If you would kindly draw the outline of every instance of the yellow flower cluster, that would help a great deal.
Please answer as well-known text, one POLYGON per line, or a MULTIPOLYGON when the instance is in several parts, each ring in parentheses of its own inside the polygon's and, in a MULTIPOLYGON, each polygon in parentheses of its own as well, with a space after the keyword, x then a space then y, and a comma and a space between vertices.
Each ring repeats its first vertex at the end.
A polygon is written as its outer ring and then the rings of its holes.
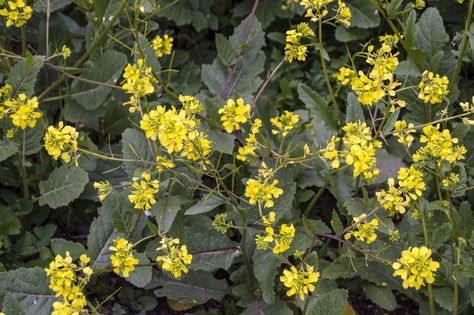
POLYGON ((412 157, 414 162, 419 162, 427 160, 431 160, 439 165, 443 164, 443 161, 447 161, 452 164, 459 160, 464 159, 464 156, 467 151, 463 145, 457 145, 459 139, 452 137, 450 131, 447 129, 440 131, 440 126, 439 124, 435 126, 431 125, 423 127, 423 134, 420 138, 420 142, 426 144, 415 152, 412 157))
MULTIPOLYGON (((306 14, 305 16, 310 18, 312 22, 316 22, 320 21, 329 13, 328 9, 328 5, 335 1, 333 0, 300 0, 300 4, 306 9, 306 14)), ((349 26, 352 15, 351 11, 343 1, 338 0, 338 4, 336 8, 334 8, 335 13, 335 17, 328 19, 331 20, 335 19, 338 22, 343 24, 349 26)))
MULTIPOLYGON (((461 102, 460 105, 461 108, 464 113, 474 113, 474 95, 471 100, 471 103, 467 102, 461 102)), ((474 120, 466 117, 462 117, 462 120, 465 125, 474 125, 474 120)))
POLYGON ((219 109, 218 113, 221 114, 221 121, 226 132, 231 133, 235 130, 240 130, 240 124, 246 123, 250 118, 250 114, 251 108, 250 104, 244 104, 244 99, 240 98, 236 100, 228 99, 226 105, 219 109))
POLYGON ((454 173, 450 173, 446 175, 446 176, 442 181, 442 183, 445 188, 449 188, 456 185, 460 182, 460 178, 459 174, 454 173))
POLYGON ((58 254, 55 258, 55 260, 50 263, 49 267, 44 270, 50 279, 50 283, 49 287, 55 292, 55 296, 62 299, 53 303, 53 315, 79 314, 86 306, 87 304, 86 298, 82 290, 88 283, 93 272, 91 268, 88 266, 90 258, 85 255, 81 255, 79 259, 79 265, 73 262, 73 260, 69 252, 66 252, 65 258, 58 254))
POLYGON ((382 207, 387 210, 389 216, 394 216, 397 214, 404 214, 411 202, 420 198, 427 187, 423 181, 423 175, 421 171, 417 170, 413 165, 408 168, 401 168, 398 173, 398 188, 395 184, 395 180, 392 178, 388 178, 388 190, 382 190, 376 193, 377 199, 382 207))
POLYGON ((357 240, 370 244, 377 239, 376 229, 378 228, 379 222, 376 218, 372 219, 370 222, 362 223, 367 217, 366 213, 359 216, 354 218, 353 217, 353 221, 356 226, 349 232, 344 235, 345 239, 348 240, 353 236, 357 240))
POLYGON ((406 289, 411 287, 417 290, 426 283, 432 284, 435 279, 434 274, 441 264, 431 259, 432 251, 423 245, 421 248, 415 247, 407 249, 409 250, 404 250, 400 259, 392 264, 394 271, 393 275, 401 277, 403 281, 402 285, 406 289))
POLYGON ((137 64, 128 64, 125 69, 123 76, 125 80, 122 84, 122 88, 124 89, 126 93, 131 94, 130 98, 128 102, 124 103, 124 105, 130 105, 129 111, 133 113, 139 109, 140 103, 140 99, 145 96, 153 93, 154 89, 153 85, 154 79, 152 75, 152 68, 147 66, 143 59, 138 59, 137 64))
POLYGON ((161 245, 157 250, 159 251, 163 251, 165 255, 156 257, 156 259, 163 269, 168 272, 172 274, 174 278, 180 278, 183 273, 187 273, 188 271, 187 265, 191 264, 192 260, 192 255, 188 253, 186 245, 179 246, 180 240, 176 238, 167 238, 165 237, 160 241, 161 245))
POLYGON ((121 237, 114 239, 114 245, 108 248, 115 253, 109 257, 110 259, 115 273, 122 276, 126 278, 129 277, 129 273, 135 270, 135 266, 139 263, 139 260, 133 256, 132 248, 132 244, 125 239, 121 237))
MULTIPOLYGON (((339 69, 339 73, 337 77, 338 81, 343 85, 351 84, 351 88, 358 97, 358 101, 364 105, 370 106, 379 101, 386 96, 394 97, 396 93, 395 89, 402 84, 394 79, 394 73, 399 63, 398 58, 398 52, 392 52, 399 40, 390 35, 385 35, 380 37, 381 47, 377 49, 373 45, 369 45, 366 52, 358 54, 366 57, 365 61, 371 68, 368 74, 351 68, 343 67, 339 69)), ((394 111, 394 106, 397 105, 401 107, 405 107, 405 102, 394 98, 391 102, 391 111, 394 111)))
POLYGON ((173 43, 173 38, 170 37, 166 34, 162 36, 157 35, 152 41, 151 43, 153 50, 154 50, 157 57, 162 57, 165 55, 170 55, 172 51, 173 43))
POLYGON ((203 104, 196 98, 192 96, 180 95, 178 96, 179 100, 181 103, 183 108, 187 113, 191 114, 195 114, 201 112, 203 109, 203 104))
MULTIPOLYGON (((0 104, 0 120, 7 116, 10 118, 13 125, 22 129, 26 129, 28 127, 32 128, 36 126, 37 120, 42 117, 42 113, 37 110, 39 106, 38 101, 36 97, 28 98, 26 94, 21 93, 15 98, 5 98, 0 104)), ((0 89, 0 97, 5 96, 11 94, 12 88, 9 84, 0 89)))
POLYGON ((444 97, 446 97, 449 93, 448 87, 450 82, 446 76, 441 77, 440 75, 426 70, 422 73, 422 78, 418 86, 420 90, 418 96, 424 103, 437 104, 442 102, 444 97))
POLYGON ((255 150, 259 147, 259 143, 256 137, 259 132, 262 125, 262 121, 259 119, 255 119, 252 124, 251 129, 251 131, 249 135, 245 140, 245 145, 238 148, 238 151, 236 157, 238 160, 245 161, 247 160, 248 156, 257 156, 255 150))
POLYGON ((288 111, 283 111, 285 112, 281 115, 270 119, 271 124, 272 124, 275 129, 272 129, 272 134, 280 134, 284 137, 292 130, 296 127, 299 121, 299 117, 298 115, 288 111))
POLYGON ((204 132, 197 130, 199 123, 194 114, 199 108, 202 108, 202 104, 193 97, 179 96, 184 109, 177 109, 174 107, 168 110, 164 107, 159 105, 155 109, 144 115, 139 125, 145 132, 146 137, 154 141, 158 139, 163 147, 167 150, 168 153, 178 152, 184 157, 190 160, 195 161, 209 155, 211 151, 211 141, 208 140, 204 132))
POLYGON ((25 0, 18 0, 6 1, 6 5, 4 0, 0 1, 0 7, 4 6, 0 10, 0 16, 6 17, 6 26, 9 27, 13 25, 18 28, 19 28, 25 25, 27 21, 31 18, 32 14, 32 8, 26 4, 25 0))
POLYGON ((101 182, 94 182, 93 187, 98 190, 99 194, 99 200, 102 201, 113 191, 113 188, 109 181, 105 181, 101 182))
POLYGON ((212 223, 213 228, 217 231, 223 234, 225 234, 227 231, 230 226, 231 228, 232 223, 231 221, 227 221, 227 213, 223 212, 216 215, 212 223))
POLYGON ((256 179, 249 179, 246 183, 245 196, 249 198, 249 203, 252 205, 259 204, 263 203, 265 208, 273 207, 274 203, 274 199, 278 198, 284 191, 280 188, 275 186, 280 182, 276 179, 270 181, 273 176, 273 169, 267 167, 263 161, 262 166, 256 179))
POLYGON ((159 180, 151 180, 151 174, 146 171, 141 173, 139 178, 134 178, 133 180, 131 192, 128 197, 129 201, 134 204, 134 208, 145 211, 149 211, 156 202, 155 195, 158 191, 159 180))
POLYGON ((382 146, 381 142, 373 138, 370 129, 365 122, 359 122, 355 123, 348 123, 341 129, 346 133, 342 139, 344 147, 341 151, 337 150, 337 144, 341 139, 341 138, 333 136, 323 153, 323 158, 333 162, 331 164, 333 169, 339 168, 341 159, 345 160, 346 164, 354 166, 353 176, 356 177, 362 174, 366 180, 372 179, 380 173, 379 169, 376 166, 376 149, 382 146))
POLYGON ((170 169, 174 167, 175 165, 173 162, 165 157, 161 156, 157 156, 156 159, 156 167, 158 172, 162 172, 166 169, 170 169))
POLYGON ((397 121, 394 126, 394 130, 395 130, 393 134, 398 138, 398 142, 402 144, 407 147, 407 148, 411 146, 414 140, 413 134, 412 136, 411 133, 416 133, 416 130, 414 129, 414 125, 415 124, 411 123, 408 124, 405 120, 400 120, 402 121, 397 121))
POLYGON ((45 134, 44 139, 44 146, 50 156, 52 156, 56 161, 60 156, 64 162, 69 163, 71 159, 71 157, 77 150, 78 145, 77 144, 78 133, 74 127, 69 126, 65 126, 62 121, 58 123, 58 127, 56 128, 53 126, 49 126, 45 134))
POLYGON ((301 39, 315 36, 315 34, 308 24, 303 22, 297 25, 296 29, 288 30, 286 33, 286 44, 284 49, 286 57, 289 63, 293 62, 295 60, 302 61, 306 61, 307 49, 307 45, 302 44, 301 39))
POLYGON ((306 295, 315 290, 315 284, 319 279, 320 273, 314 271, 314 267, 309 265, 304 266, 306 267, 302 267, 298 270, 295 266, 291 266, 290 269, 285 269, 282 276, 280 276, 280 281, 289 289, 286 294, 289 296, 297 295, 302 301, 305 299, 306 295))
POLYGON ((275 212, 271 211, 268 215, 263 217, 263 221, 265 226, 265 233, 256 235, 256 245, 258 249, 266 250, 267 249, 273 247, 273 253, 278 254, 282 253, 288 250, 294 238, 295 234, 295 228, 292 223, 291 225, 283 224, 280 226, 278 234, 276 234, 274 229, 272 226, 275 221, 276 217, 275 212))
POLYGON ((70 49, 67 45, 63 45, 62 49, 61 50, 61 54, 64 60, 68 59, 71 55, 71 51, 70 49))

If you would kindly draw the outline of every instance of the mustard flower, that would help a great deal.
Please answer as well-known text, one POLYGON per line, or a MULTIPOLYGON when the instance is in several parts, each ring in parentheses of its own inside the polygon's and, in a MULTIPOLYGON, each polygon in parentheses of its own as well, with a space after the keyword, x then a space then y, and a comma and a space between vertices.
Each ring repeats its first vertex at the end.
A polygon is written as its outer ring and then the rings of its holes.
POLYGON ((180 240, 176 238, 170 238, 164 237, 160 242, 162 245, 156 249, 159 251, 161 251, 165 254, 156 258, 162 269, 172 274, 174 278, 180 278, 183 273, 187 273, 188 271, 187 265, 191 264, 192 260, 192 255, 188 253, 186 245, 180 245, 180 240))
POLYGON ((424 103, 437 104, 442 102, 444 97, 446 97, 449 93, 448 86, 449 88, 449 79, 445 76, 441 77, 439 74, 435 74, 427 70, 422 73, 422 78, 418 86, 420 90, 418 96, 424 103))
POLYGON ((50 156, 51 156, 56 160, 60 157, 64 162, 69 163, 71 159, 72 154, 74 154, 77 150, 78 145, 77 144, 78 133, 74 127, 69 126, 65 126, 63 122, 59 122, 57 129, 53 126, 49 126, 46 132, 44 139, 44 146, 50 156))
POLYGON ((356 75, 354 70, 351 68, 346 67, 342 67, 340 68, 339 69, 338 74, 336 77, 337 81, 341 82, 339 83, 344 86, 349 84, 355 76, 356 75))
POLYGON ((292 130, 296 127, 299 121, 299 117, 298 115, 288 111, 283 111, 285 112, 281 115, 276 117, 271 118, 270 121, 274 128, 273 130, 272 128, 272 134, 280 134, 284 137, 292 130))
POLYGON ((307 295, 315 290, 315 285, 319 279, 320 273, 314 271, 314 266, 307 265, 298 269, 292 265, 289 269, 285 269, 282 276, 280 276, 280 280, 286 288, 290 289, 286 292, 287 296, 291 296, 296 295, 303 301, 307 295))
POLYGON ((135 266, 139 264, 139 260, 133 256, 132 245, 125 239, 121 237, 114 239, 113 245, 108 248, 115 253, 110 256, 111 263, 114 268, 115 273, 122 276, 126 278, 129 277, 129 273, 135 270, 135 266))
POLYGON ((226 104, 223 108, 219 109, 218 113, 221 114, 221 119, 224 128, 226 132, 231 133, 235 130, 240 130, 240 124, 246 123, 250 117, 250 112, 251 108, 250 104, 244 104, 244 100, 242 98, 236 99, 238 100, 229 99, 226 104))
POLYGON ((9 27, 13 25, 18 28, 19 28, 25 25, 27 21, 31 18, 32 14, 32 8, 26 4, 25 0, 12 0, 10 1, 0 1, 0 12, 0 16, 6 17, 6 26, 9 27), (1 8, 1 5, 3 5, 3 8, 1 8))
POLYGON ((139 106, 140 98, 153 93, 154 89, 153 85, 154 79, 152 75, 152 68, 147 66, 143 59, 138 59, 137 64, 128 64, 125 68, 123 76, 125 80, 122 82, 122 87, 127 94, 131 94, 129 102, 124 103, 124 105, 130 105, 129 111, 133 113, 138 110, 139 106))
POLYGON ((276 215, 274 211, 270 211, 268 215, 262 217, 265 228, 265 233, 256 235, 255 241, 257 248, 264 250, 270 248, 273 243, 273 254, 279 254, 284 252, 289 249, 294 238, 296 230, 293 225, 282 224, 279 229, 277 234, 272 226, 276 219, 276 215))
POLYGON ((134 178, 133 180, 131 192, 128 197, 129 201, 134 204, 134 208, 145 211, 149 211, 156 202, 155 196, 159 190, 158 188, 159 182, 158 180, 152 180, 149 172, 145 171, 141 173, 139 178, 134 178))
POLYGON ((152 41, 151 43, 153 50, 154 50, 157 57, 162 57, 165 55, 170 55, 172 51, 173 43, 174 39, 165 34, 166 35, 161 36, 157 35, 152 41))
POLYGON ((185 111, 190 114, 194 114, 199 112, 203 110, 203 104, 196 98, 192 96, 189 96, 179 95, 179 100, 181 103, 185 111))
POLYGON ((99 200, 102 201, 113 191, 113 188, 109 181, 105 181, 101 182, 94 182, 93 187, 98 190, 99 194, 99 200))
POLYGON ((379 203, 383 208, 387 210, 389 216, 393 217, 398 214, 405 214, 406 210, 409 205, 410 201, 406 199, 403 193, 401 188, 395 186, 395 182, 393 178, 388 178, 388 190, 382 190, 376 193, 377 199, 379 203))
POLYGON ((37 110, 39 106, 38 101, 36 97, 28 98, 25 93, 21 93, 15 98, 6 100, 3 105, 4 109, 1 111, 5 113, 11 112, 10 117, 13 125, 18 127, 24 129, 28 127, 32 128, 36 126, 37 120, 42 117, 42 113, 37 110))
POLYGON ((173 168, 175 165, 173 162, 165 157, 161 156, 157 156, 156 159, 156 163, 157 163, 156 167, 158 172, 163 172, 164 170, 173 168))
POLYGON ((245 145, 238 148, 238 151, 236 157, 237 159, 242 161, 246 161, 249 156, 253 156, 256 157, 257 155, 255 151, 259 146, 259 143, 257 139, 257 135, 259 132, 262 125, 262 121, 260 119, 256 119, 252 122, 251 131, 249 135, 245 140, 246 144, 245 145))
POLYGON ((398 138, 398 142, 402 144, 407 147, 411 146, 414 140, 413 134, 412 136, 411 133, 416 133, 416 130, 414 129, 414 125, 415 124, 411 123, 408 124, 405 120, 400 120, 402 121, 397 121, 394 126, 394 130, 395 130, 393 134, 398 138))
POLYGON ((402 285, 406 289, 411 287, 419 290, 421 286, 424 286, 425 282, 430 284, 434 282, 435 279, 434 274, 440 265, 439 263, 430 258, 432 253, 432 251, 423 245, 421 248, 415 247, 403 251, 400 259, 392 264, 394 271, 393 275, 401 277, 403 281, 402 285))
POLYGON ((373 79, 368 77, 361 70, 351 81, 351 87, 354 92, 358 97, 359 102, 364 105, 370 106, 379 101, 386 95, 386 93, 383 87, 383 83, 378 79, 373 79))
POLYGON ((370 244, 377 239, 376 229, 378 228, 379 223, 378 219, 374 218, 369 222, 365 222, 367 215, 365 214, 360 215, 360 216, 353 218, 353 222, 357 225, 349 232, 344 235, 345 239, 349 240, 352 236, 358 240, 370 244))
POLYGON ((338 6, 336 12, 336 20, 340 23, 345 25, 346 26, 350 26, 351 24, 352 13, 350 9, 343 1, 339 0, 338 1, 338 6))
POLYGON ((256 179, 249 179, 246 184, 245 196, 249 198, 249 203, 253 205, 257 203, 263 203, 265 208, 273 207, 274 203, 274 199, 278 198, 284 191, 280 188, 275 186, 280 182, 276 179, 271 181, 273 174, 273 169, 267 167, 265 163, 262 163, 262 166, 256 179))
POLYGON ((426 188, 425 184, 423 181, 423 176, 422 172, 418 170, 412 165, 408 168, 400 168, 398 175, 398 184, 401 189, 403 194, 406 196, 407 200, 416 200, 421 197, 426 188))

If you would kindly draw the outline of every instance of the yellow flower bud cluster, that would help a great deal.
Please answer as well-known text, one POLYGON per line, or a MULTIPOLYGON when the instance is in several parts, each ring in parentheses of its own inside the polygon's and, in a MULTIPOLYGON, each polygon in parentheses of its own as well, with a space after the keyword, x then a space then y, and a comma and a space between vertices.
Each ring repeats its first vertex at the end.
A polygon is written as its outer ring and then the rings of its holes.
POLYGON ((292 130, 296 127, 299 121, 299 117, 298 115, 288 111, 283 111, 285 112, 281 115, 276 117, 271 118, 270 121, 274 128, 273 130, 272 128, 272 134, 280 134, 284 137, 292 130))
POLYGON ((138 59, 137 64, 128 64, 125 68, 123 76, 125 80, 122 82, 122 87, 127 94, 131 94, 130 98, 128 102, 124 103, 124 105, 130 105, 129 111, 132 113, 139 110, 140 104, 140 99, 154 92, 154 87, 153 85, 154 79, 152 75, 152 68, 146 65, 146 61, 142 59, 138 59))
POLYGON ((161 266, 162 269, 172 274, 174 278, 180 278, 183 273, 187 273, 188 271, 187 265, 191 264, 192 260, 192 255, 188 253, 186 245, 180 245, 180 240, 177 238, 170 238, 164 237, 160 242, 161 246, 157 248, 157 251, 160 251, 164 253, 164 255, 159 256, 155 259, 161 266))
POLYGON ((139 264, 139 260, 133 256, 132 245, 126 239, 119 237, 115 239, 113 245, 108 248, 115 253, 110 256, 111 263, 114 269, 113 269, 115 273, 122 276, 126 278, 129 277, 129 273, 135 270, 135 266, 139 264))
POLYGON ((0 3, 0 16, 4 16, 6 19, 6 26, 9 27, 13 25, 18 28, 19 28, 25 25, 27 21, 31 18, 32 14, 32 8, 26 4, 25 0, 18 0, 6 1, 2 0, 0 3))
POLYGON ((405 289, 410 288, 414 288, 418 290, 427 283, 429 284, 433 283, 435 279, 434 274, 440 265, 439 263, 430 258, 433 251, 424 246, 419 247, 414 247, 403 251, 400 259, 392 264, 394 271, 393 275, 401 277, 403 281, 402 285, 405 289))
POLYGON ((38 110, 39 104, 36 97, 30 98, 22 92, 15 97, 10 97, 12 90, 11 85, 7 84, 0 89, 0 118, 9 117, 13 125, 22 129, 31 128, 35 127, 38 119, 42 117, 42 113, 38 110))
POLYGON ((278 233, 275 233, 275 229, 271 226, 276 222, 276 216, 275 212, 271 211, 268 215, 263 217, 263 220, 265 228, 265 233, 256 235, 255 241, 258 249, 266 250, 270 248, 272 249, 274 254, 279 254, 287 251, 290 247, 295 235, 296 230, 293 224, 288 225, 283 223, 278 230, 278 233))
POLYGON ((64 162, 69 163, 73 154, 77 152, 78 145, 77 143, 78 133, 74 127, 70 126, 65 126, 62 121, 58 123, 58 128, 53 126, 49 126, 45 134, 44 139, 44 146, 50 156, 51 156, 56 160, 60 157, 64 162))
POLYGON ((267 167, 263 161, 262 166, 256 179, 248 179, 246 183, 245 196, 249 198, 249 203, 252 205, 259 204, 263 204, 265 208, 269 208, 274 206, 274 199, 278 198, 284 191, 280 188, 275 186, 280 182, 276 179, 272 180, 273 174, 273 169, 267 167))
POLYGON ((367 214, 363 214, 359 216, 352 219, 355 225, 349 232, 344 235, 344 239, 348 240, 352 237, 360 241, 370 244, 377 239, 376 229, 378 228, 379 223, 378 219, 374 218, 369 222, 364 222, 367 218, 367 214))
POLYGON ((316 284, 320 277, 320 273, 315 271, 313 266, 308 265, 304 265, 298 269, 294 266, 292 266, 288 269, 283 269, 283 274, 280 278, 280 280, 287 289, 288 287, 287 296, 297 295, 302 302, 309 293, 313 292, 316 288, 315 284, 316 284))
POLYGON ((140 174, 140 177, 133 179, 132 188, 130 193, 128 197, 129 201, 134 204, 134 208, 144 211, 149 211, 156 202, 155 196, 158 192, 159 180, 152 180, 149 172, 145 171, 140 174))

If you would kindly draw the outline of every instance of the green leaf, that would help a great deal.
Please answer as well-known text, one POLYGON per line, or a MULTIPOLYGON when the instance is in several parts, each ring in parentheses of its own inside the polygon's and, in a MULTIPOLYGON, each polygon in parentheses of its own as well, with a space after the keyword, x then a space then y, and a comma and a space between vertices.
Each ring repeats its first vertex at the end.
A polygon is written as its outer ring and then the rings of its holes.
POLYGON ((453 310, 453 300, 454 294, 453 290, 447 287, 444 287, 440 288, 433 288, 433 297, 436 303, 442 307, 450 312, 454 311, 453 310))
POLYGON ((344 230, 344 228, 337 212, 338 211, 333 210, 332 215, 331 224, 335 233, 339 234, 340 233, 344 230))
POLYGON ((463 231, 465 239, 470 239, 472 234, 473 224, 474 218, 473 220, 473 215, 471 205, 468 201, 463 201, 460 205, 459 207, 460 225, 462 231, 463 231))
POLYGON ((83 192, 85 187, 89 180, 87 172, 77 167, 64 165, 53 170, 49 176, 48 179, 39 183, 39 187, 41 195, 38 200, 40 205, 47 205, 54 209, 67 205, 78 197, 83 192))
POLYGON ((50 244, 53 255, 60 255, 64 256, 67 250, 68 251, 69 251, 73 259, 77 259, 81 256, 80 255, 85 253, 87 251, 86 250, 82 244, 77 242, 69 241, 64 239, 54 238, 55 239, 51 239, 51 244, 50 244))
POLYGON ((21 268, 6 272, 0 272, 0 306, 7 296, 17 301, 23 311, 27 314, 46 315, 50 315, 52 310, 52 304, 56 299, 54 295, 51 291, 48 286, 49 281, 44 270, 38 266, 34 268, 21 268))
POLYGON ((19 146, 18 144, 6 138, 4 139, 6 140, 0 140, 0 162, 1 162, 7 159, 13 155, 18 152, 19 146))
POLYGON ((34 89, 36 81, 37 76, 39 72, 43 65, 44 60, 44 56, 34 56, 30 64, 27 59, 23 59, 17 62, 11 70, 8 78, 6 81, 6 83, 11 85, 15 94, 22 92, 30 96, 34 94, 34 89))
POLYGON ((263 299, 266 303, 270 304, 274 303, 275 299, 275 293, 274 289, 275 283, 275 278, 278 272, 278 268, 282 263, 279 258, 274 255, 272 251, 268 251, 256 250, 253 256, 254 270, 255 276, 259 284, 263 299))
POLYGON ((130 239, 134 233, 138 225, 138 221, 143 214, 139 213, 134 208, 132 204, 128 199, 126 195, 117 193, 110 195, 102 202, 101 213, 108 217, 117 231, 127 236, 127 239, 130 239))
POLYGON ((181 209, 181 206, 188 201, 185 197, 174 195, 172 196, 158 199, 157 203, 152 207, 152 212, 156 217, 158 224, 158 230, 163 233, 168 232, 172 225, 177 215, 181 209))
POLYGON ((317 234, 326 233, 330 233, 332 232, 330 228, 323 222, 320 220, 314 220, 303 217, 303 224, 305 231, 309 236, 313 236, 317 234))
POLYGON ((102 27, 110 21, 115 13, 117 12, 122 2, 121 0, 105 0, 101 1, 94 1, 94 12, 95 16, 93 20, 97 27, 102 27))
POLYGON ((213 277, 211 273, 200 271, 195 272, 191 271, 183 277, 179 279, 171 278, 164 274, 157 279, 162 287, 155 290, 154 292, 157 297, 166 297, 169 299, 178 300, 184 304, 201 304, 206 302, 210 299, 221 300, 228 291, 228 287, 225 280, 218 280, 213 277))
POLYGON ((99 216, 94 219, 90 227, 89 233, 87 239, 87 249, 88 255, 91 259, 92 265, 102 268, 105 268, 110 265, 110 258, 111 252, 109 248, 113 243, 113 240, 121 235, 115 231, 112 222, 105 216, 99 213, 99 216))
POLYGON ((254 299, 247 305, 245 310, 239 314, 244 315, 266 314, 277 315, 293 315, 294 313, 288 306, 287 304, 280 300, 276 300, 275 302, 267 304, 260 300, 254 299))
POLYGON ((208 195, 204 197, 197 203, 191 207, 187 210, 186 209, 185 215, 194 215, 199 214, 206 213, 216 208, 226 202, 225 201, 222 197, 220 197, 213 193, 209 193, 208 195))
POLYGON ((391 0, 386 10, 388 15, 388 16, 392 17, 395 13, 397 13, 403 1, 404 0, 391 0))
POLYGON ((3 302, 3 308, 2 310, 4 314, 15 315, 25 315, 25 313, 22 308, 20 304, 13 296, 9 294, 8 296, 7 294, 3 302))
MULTIPOLYGON (((117 82, 123 69, 127 63, 127 58, 125 54, 115 51, 110 50, 107 51, 90 65, 85 71, 87 72, 80 78, 106 83, 113 84, 117 82), (100 72, 96 70, 100 68, 100 72)), ((74 81, 73 88, 73 99, 80 104, 87 110, 93 110, 102 105, 110 93, 112 88, 100 85, 88 83, 83 81, 74 81)))
POLYGON ((349 28, 349 29, 341 25, 340 25, 336 28, 335 35, 336 39, 341 42, 344 43, 365 39, 369 35, 367 31, 368 30, 357 28, 349 28))
POLYGON ((348 106, 347 109, 345 122, 347 123, 354 122, 364 122, 365 120, 363 109, 361 104, 358 102, 357 97, 353 92, 349 93, 347 97, 347 102, 348 106))
POLYGON ((369 284, 364 286, 364 291, 368 299, 369 299, 374 303, 388 311, 394 311, 397 306, 397 302, 394 295, 390 289, 386 287, 381 287, 369 284))
MULTIPOLYGON (((152 155, 150 151, 148 142, 143 133, 137 130, 132 128, 127 128, 122 134, 122 154, 125 159, 138 160, 152 160, 152 155)), ((133 175, 136 169, 145 167, 144 163, 138 162, 132 162, 130 163, 126 163, 125 166, 128 174, 133 175)))
POLYGON ((213 150, 227 154, 233 154, 234 147, 236 138, 234 135, 215 130, 209 130, 207 134, 208 135, 208 139, 212 141, 211 146, 213 150))
POLYGON ((342 277, 346 277, 350 274, 346 267, 342 264, 338 262, 333 262, 327 266, 322 272, 322 278, 325 279, 333 280, 342 277))
POLYGON ((344 202, 344 206, 347 210, 348 214, 354 217, 360 216, 361 214, 366 213, 367 213, 367 206, 363 204, 362 204, 360 200, 356 198, 349 198, 344 202))
POLYGON ((345 308, 347 301, 348 295, 348 291, 344 289, 337 289, 331 291, 327 293, 323 293, 315 297, 311 297, 308 306, 308 310, 307 315, 341 315, 345 308))
POLYGON ((221 34, 217 34, 215 38, 216 45, 218 57, 223 64, 227 66, 230 66, 234 64, 237 60, 237 55, 236 51, 228 39, 221 34))
POLYGON ((313 117, 316 117, 324 122, 327 126, 333 130, 338 130, 338 125, 337 120, 334 114, 334 111, 330 109, 326 101, 320 94, 313 90, 308 86, 302 83, 298 85, 298 92, 300 100, 304 102, 306 106, 310 111, 313 117))
POLYGON ((357 27, 365 29, 374 28, 379 26, 380 22, 380 17, 379 13, 376 8, 369 3, 365 0, 352 0, 347 2, 346 1, 347 6, 351 9, 352 14, 351 23, 351 27, 357 27))
POLYGON ((131 283, 135 286, 139 288, 143 288, 144 287, 151 282, 152 278, 152 271, 153 267, 149 264, 151 263, 144 253, 139 253, 134 256, 139 259, 139 265, 135 267, 134 271, 131 272, 126 280, 131 283))
MULTIPOLYGON (((73 1, 70 0, 51 0, 49 1, 50 5, 50 12, 53 12, 62 8, 68 5, 73 1)), ((35 11, 40 12, 46 12, 47 10, 47 1, 39 1, 35 6, 35 11)))
POLYGON ((276 201, 275 199, 275 204, 273 210, 279 218, 289 215, 293 206, 296 190, 296 183, 288 183, 280 187, 283 189, 283 193, 276 201))

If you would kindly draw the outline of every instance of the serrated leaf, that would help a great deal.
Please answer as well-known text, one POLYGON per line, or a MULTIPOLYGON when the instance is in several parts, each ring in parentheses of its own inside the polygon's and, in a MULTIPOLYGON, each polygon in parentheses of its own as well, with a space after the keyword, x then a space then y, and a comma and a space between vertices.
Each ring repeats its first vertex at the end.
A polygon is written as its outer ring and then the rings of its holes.
POLYGON ((216 208, 226 202, 225 201, 222 197, 216 195, 216 194, 211 193, 206 196, 205 196, 197 203, 191 207, 187 210, 186 209, 185 215, 194 215, 199 214, 206 213, 216 208))
POLYGON ((40 70, 43 66, 44 58, 43 56, 34 56, 31 64, 25 59, 18 61, 11 70, 8 78, 6 81, 6 83, 11 85, 13 89, 14 94, 22 92, 26 94, 31 96, 33 94, 37 76, 40 70))
POLYGON ((389 288, 385 287, 381 287, 369 284, 364 286, 364 291, 367 297, 374 303, 388 311, 394 311, 397 306, 397 302, 395 296, 389 288))
POLYGON ((305 231, 308 235, 313 236, 317 234, 326 233, 330 233, 332 232, 330 228, 323 222, 320 220, 316 220, 308 219, 307 217, 303 217, 303 224, 305 231))
POLYGON ((215 40, 216 44, 217 53, 218 57, 223 64, 227 66, 230 66, 234 64, 237 60, 237 56, 236 51, 228 39, 221 34, 216 34, 215 40))
POLYGON ((19 146, 18 144, 8 139, 4 139, 6 140, 0 140, 0 162, 1 162, 7 159, 13 155, 18 152, 19 146))
POLYGON ((347 210, 347 213, 352 216, 355 217, 367 212, 367 206, 363 204, 362 204, 360 200, 355 198, 349 198, 344 202, 344 206, 347 210))
POLYGON ((347 302, 348 295, 348 291, 344 289, 337 289, 331 291, 327 293, 323 293, 315 297, 311 297, 308 306, 308 310, 307 315, 340 315, 343 313, 345 306, 347 302))
POLYGON ((40 194, 41 194, 38 200, 40 205, 47 205, 54 209, 67 205, 78 197, 83 191, 89 180, 87 172, 78 167, 65 165, 53 170, 49 176, 48 179, 39 183, 40 194))
POLYGON ((307 108, 309 109, 312 116, 317 118, 326 124, 326 126, 332 130, 338 130, 337 120, 334 114, 334 111, 330 109, 326 101, 320 94, 313 90, 308 86, 304 84, 298 84, 298 92, 300 100, 304 102, 307 108))
MULTIPOLYGON (((123 69, 127 63, 127 58, 125 54, 115 51, 111 50, 107 51, 90 65, 86 70, 85 74, 81 76, 82 78, 105 83, 113 84, 117 82, 123 69), (96 70, 100 68, 100 72, 96 70)), ((110 93, 113 88, 89 83, 82 81, 75 81, 76 85, 73 85, 73 99, 80 104, 87 110, 93 110, 102 105, 110 93)))
POLYGON ((38 266, 34 268, 21 268, 6 272, 0 272, 0 305, 7 295, 14 298, 18 303, 23 311, 27 314, 46 315, 50 315, 52 310, 52 304, 56 299, 53 293, 48 286, 49 281, 44 270, 38 266))
POLYGON ((271 251, 256 250, 253 256, 254 270, 255 276, 259 284, 263 299, 266 303, 270 304, 274 303, 275 299, 275 294, 274 290, 275 282, 275 278, 278 272, 278 266, 282 263, 279 258, 274 255, 271 251))
POLYGON ((158 278, 161 288, 156 289, 154 292, 156 296, 160 297, 165 296, 169 299, 180 300, 180 302, 185 304, 190 303, 200 304, 204 303, 210 299, 221 300, 228 291, 228 287, 225 280, 218 280, 213 277, 211 273, 200 271, 195 272, 191 271, 183 277, 179 279, 171 278, 164 274, 158 278))
POLYGON ((322 278, 332 280, 349 275, 349 273, 346 267, 340 263, 336 262, 333 262, 327 266, 322 272, 322 278))

